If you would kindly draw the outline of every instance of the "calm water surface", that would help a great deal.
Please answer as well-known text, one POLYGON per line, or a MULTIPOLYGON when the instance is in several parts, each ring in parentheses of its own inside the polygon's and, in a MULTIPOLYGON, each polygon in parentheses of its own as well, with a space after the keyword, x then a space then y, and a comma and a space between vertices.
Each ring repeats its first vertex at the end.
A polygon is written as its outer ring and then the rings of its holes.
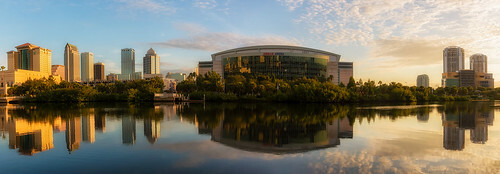
POLYGON ((40 105, 16 105, 0 106, 0 173, 500 173, 500 119, 495 119, 500 110, 494 102, 469 102, 465 103, 447 103, 428 105, 384 106, 346 106, 311 104, 292 105, 282 104, 162 104, 131 105, 126 104, 40 105))

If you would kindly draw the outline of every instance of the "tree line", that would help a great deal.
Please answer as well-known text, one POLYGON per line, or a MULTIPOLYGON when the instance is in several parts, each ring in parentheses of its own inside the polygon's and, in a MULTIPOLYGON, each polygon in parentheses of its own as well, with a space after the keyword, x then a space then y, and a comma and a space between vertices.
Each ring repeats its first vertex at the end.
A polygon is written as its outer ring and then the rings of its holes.
POLYGON ((344 84, 336 85, 330 82, 331 78, 311 78, 281 79, 266 75, 242 74, 230 75, 222 79, 220 75, 213 71, 197 77, 193 72, 188 76, 186 80, 179 83, 176 88, 179 93, 187 95, 193 100, 224 101, 244 101, 248 100, 253 101, 303 102, 338 103, 381 102, 417 102, 440 101, 457 101, 480 100, 487 100, 498 99, 500 92, 500 88, 495 89, 479 87, 441 87, 435 88, 427 87, 405 86, 400 83, 392 82, 387 84, 380 81, 377 83, 371 80, 365 82, 361 79, 356 81, 351 77, 348 84, 344 84))
POLYGON ((162 78, 157 77, 149 80, 117 81, 110 83, 100 83, 94 86, 83 85, 79 83, 63 81, 57 84, 52 77, 39 79, 29 80, 19 85, 14 86, 8 89, 8 95, 15 96, 25 96, 24 100, 28 102, 72 102, 95 101, 153 101, 154 93, 162 92, 164 86, 162 78))

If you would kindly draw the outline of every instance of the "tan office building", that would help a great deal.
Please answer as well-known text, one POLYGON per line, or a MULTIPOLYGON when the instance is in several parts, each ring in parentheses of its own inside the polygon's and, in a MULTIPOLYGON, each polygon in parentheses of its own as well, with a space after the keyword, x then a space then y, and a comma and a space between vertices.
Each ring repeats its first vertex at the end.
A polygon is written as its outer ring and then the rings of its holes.
POLYGON ((68 43, 65 47, 64 57, 65 75, 65 80, 71 82, 78 82, 81 80, 80 77, 80 58, 79 53, 77 47, 68 43))
POLYGON ((49 78, 51 75, 51 50, 40 47, 29 43, 25 43, 16 47, 17 51, 11 51, 7 52, 8 69, 0 72, 0 77, 1 83, 0 88, 1 94, 6 94, 7 88, 13 85, 24 83, 26 80, 31 79, 49 78))
POLYGON ((94 57, 93 53, 89 52, 85 52, 81 54, 81 80, 85 82, 93 81, 94 79, 94 57))

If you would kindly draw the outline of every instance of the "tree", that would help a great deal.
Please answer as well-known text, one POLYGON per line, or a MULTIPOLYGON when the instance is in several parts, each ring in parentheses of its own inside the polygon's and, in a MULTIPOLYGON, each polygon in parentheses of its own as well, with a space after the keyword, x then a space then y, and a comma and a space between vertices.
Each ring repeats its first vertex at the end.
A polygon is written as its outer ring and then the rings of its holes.
POLYGON ((352 89, 356 87, 356 83, 353 77, 351 76, 349 80, 349 84, 348 82, 347 87, 349 89, 352 89))

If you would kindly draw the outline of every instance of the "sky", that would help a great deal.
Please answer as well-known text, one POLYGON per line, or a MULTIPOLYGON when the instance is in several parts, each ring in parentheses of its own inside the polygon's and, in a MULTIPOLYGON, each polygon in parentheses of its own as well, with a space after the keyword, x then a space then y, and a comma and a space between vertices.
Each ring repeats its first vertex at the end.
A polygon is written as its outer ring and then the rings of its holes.
POLYGON ((0 53, 0 65, 7 65, 6 52, 14 50, 16 46, 28 42, 52 50, 52 64, 63 64, 64 47, 67 42, 76 45, 80 52, 94 52, 94 62, 103 62, 107 73, 120 73, 120 49, 125 48, 134 48, 136 52, 136 71, 142 71, 142 59, 149 48, 153 48, 161 58, 161 72, 193 72, 198 61, 211 60, 211 54, 228 49, 245 46, 271 44, 303 46, 341 54, 341 61, 354 61, 354 78, 386 82, 399 82, 405 85, 415 85, 418 74, 429 74, 431 87, 439 87, 443 65, 442 50, 448 46, 459 46, 465 49, 466 63, 465 69, 469 68, 469 57, 477 52, 488 56, 488 70, 497 78, 495 86, 500 88, 500 3, 496 0, 330 0, 157 0, 0 0, 0 53))

